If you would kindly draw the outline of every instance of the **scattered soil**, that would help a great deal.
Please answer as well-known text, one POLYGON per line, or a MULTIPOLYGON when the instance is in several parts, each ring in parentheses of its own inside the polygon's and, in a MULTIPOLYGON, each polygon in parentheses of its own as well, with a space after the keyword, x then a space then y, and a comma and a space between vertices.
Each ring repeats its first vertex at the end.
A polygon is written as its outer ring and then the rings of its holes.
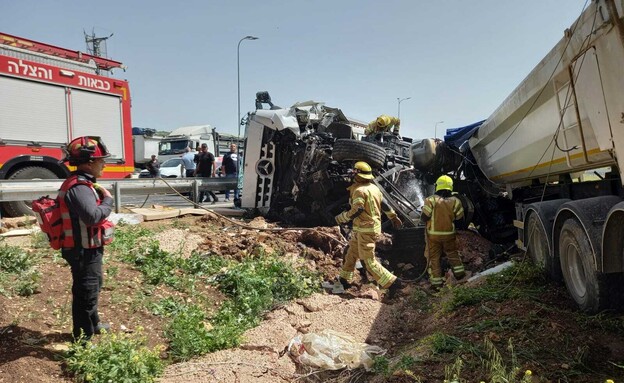
MULTIPOLYGON (((285 350, 293 336, 330 329, 348 334, 359 341, 379 346, 387 350, 390 359, 400 355, 411 355, 417 362, 411 370, 425 382, 440 382, 444 380, 444 367, 454 362, 450 355, 440 354, 432 356, 430 350, 415 346, 419 340, 437 332, 461 339, 465 347, 482 345, 485 338, 490 338, 507 362, 511 358, 506 346, 511 338, 521 369, 532 369, 535 382, 597 382, 624 376, 621 366, 624 362, 624 331, 620 317, 591 317, 579 313, 561 285, 551 284, 540 299, 529 300, 524 298, 500 302, 487 302, 458 309, 445 315, 434 315, 428 306, 441 305, 449 296, 448 292, 433 294, 427 291, 427 282, 413 281, 403 290, 399 298, 389 301, 384 297, 385 293, 372 284, 362 284, 357 278, 355 286, 342 295, 321 293, 283 305, 266 314, 260 326, 246 332, 240 347, 195 358, 191 361, 168 366, 161 381, 167 383, 198 382, 414 382, 412 378, 399 374, 388 378, 361 371, 316 372, 293 361, 285 350)), ((42 275, 38 292, 30 297, 0 295, 0 382, 72 382, 71 377, 65 375, 59 358, 71 336, 71 275, 64 261, 49 251, 34 250, 45 254, 38 268, 42 275)), ((314 228, 307 230, 274 230, 278 225, 257 217, 246 226, 245 221, 208 214, 201 217, 187 217, 170 220, 146 222, 141 225, 156 231, 162 248, 177 256, 188 256, 193 250, 205 254, 217 254, 239 260, 249 255, 276 252, 286 259, 304 260, 306 266, 319 271, 328 282, 337 277, 347 243, 339 228, 314 228)), ((180 294, 167 287, 149 287, 143 283, 141 274, 129 265, 105 257, 105 287, 101 294, 100 311, 102 318, 112 323, 113 331, 132 331, 142 326, 150 345, 167 344, 162 332, 167 320, 151 312, 139 298, 152 301, 180 294)), ((491 244, 470 231, 459 233, 458 244, 467 269, 475 274, 507 258, 491 253, 491 244)), ((486 380, 480 359, 467 353, 461 377, 469 381, 486 380)), ((383 262, 390 266, 392 236, 384 235, 378 242, 379 254, 383 262)), ((412 276, 423 254, 413 254, 415 261, 395 264, 395 273, 412 276)), ((208 297, 216 309, 224 298, 210 286, 196 286, 200 294, 208 297)), ((31 244, 22 237, 7 238, 6 243, 30 249, 31 244)))

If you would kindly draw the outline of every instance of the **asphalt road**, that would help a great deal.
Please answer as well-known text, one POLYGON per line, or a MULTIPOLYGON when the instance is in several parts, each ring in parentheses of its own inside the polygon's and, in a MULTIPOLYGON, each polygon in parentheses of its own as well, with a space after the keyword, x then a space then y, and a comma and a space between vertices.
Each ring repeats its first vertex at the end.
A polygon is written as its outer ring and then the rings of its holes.
MULTIPOLYGON (((153 205, 160 205, 178 208, 193 207, 193 204, 177 194, 158 194, 142 195, 121 195, 121 206, 126 208, 141 207, 149 207, 153 205)), ((230 196, 230 202, 224 202, 225 196, 221 191, 214 194, 216 194, 219 200, 216 204, 207 203, 203 203, 200 205, 208 207, 212 206, 217 207, 233 207, 233 192, 230 196)))

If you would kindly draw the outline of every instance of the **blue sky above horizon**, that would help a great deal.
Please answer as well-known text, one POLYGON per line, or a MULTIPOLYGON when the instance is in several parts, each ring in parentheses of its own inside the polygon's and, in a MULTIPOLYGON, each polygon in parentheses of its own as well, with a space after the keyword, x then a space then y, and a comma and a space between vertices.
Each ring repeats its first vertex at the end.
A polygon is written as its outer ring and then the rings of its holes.
POLYGON ((111 0, 107 2, 57 0, 53 1, 23 0, 3 3, 0 18, 0 31, 6 33, 71 49, 86 51, 83 30, 103 37, 115 33, 107 42, 108 56, 125 64, 127 72, 116 71, 113 76, 130 80, 133 126, 166 130, 186 125, 209 124, 224 132, 237 134, 237 43, 245 35, 259 36, 259 40, 242 42, 240 52, 241 114, 253 110, 255 91, 269 91, 275 105, 288 106, 300 101, 316 100, 341 109, 349 116, 367 122, 382 114, 397 115, 397 98, 412 98, 401 103, 402 134, 411 137, 433 136, 436 122, 443 121, 438 130, 463 126, 488 117, 505 98, 556 43, 581 12, 587 0, 443 0, 433 1, 409 0, 277 1, 211 1, 192 0, 179 2, 111 0))

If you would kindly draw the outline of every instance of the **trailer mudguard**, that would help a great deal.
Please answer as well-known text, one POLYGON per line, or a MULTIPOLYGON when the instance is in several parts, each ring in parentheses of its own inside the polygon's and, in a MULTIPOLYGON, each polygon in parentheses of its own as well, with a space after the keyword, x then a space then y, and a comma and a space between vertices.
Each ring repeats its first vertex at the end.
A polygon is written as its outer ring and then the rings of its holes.
POLYGON ((610 210, 607 216, 602 235, 602 243, 603 247, 602 256, 602 272, 607 273, 624 272, 624 200, 613 206, 610 210))

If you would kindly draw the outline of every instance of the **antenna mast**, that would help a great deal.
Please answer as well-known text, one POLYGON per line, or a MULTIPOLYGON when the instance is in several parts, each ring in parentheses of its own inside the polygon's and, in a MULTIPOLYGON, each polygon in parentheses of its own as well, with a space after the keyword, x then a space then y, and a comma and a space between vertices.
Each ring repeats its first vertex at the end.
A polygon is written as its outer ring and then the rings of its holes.
MULTIPOLYGON (((107 49, 106 40, 113 36, 113 33, 106 37, 96 37, 94 30, 93 29, 91 35, 90 35, 83 31, 85 38, 86 45, 88 54, 93 56, 107 58, 107 49)), ((99 67, 96 71, 97 74, 100 74, 100 70, 99 67)))

